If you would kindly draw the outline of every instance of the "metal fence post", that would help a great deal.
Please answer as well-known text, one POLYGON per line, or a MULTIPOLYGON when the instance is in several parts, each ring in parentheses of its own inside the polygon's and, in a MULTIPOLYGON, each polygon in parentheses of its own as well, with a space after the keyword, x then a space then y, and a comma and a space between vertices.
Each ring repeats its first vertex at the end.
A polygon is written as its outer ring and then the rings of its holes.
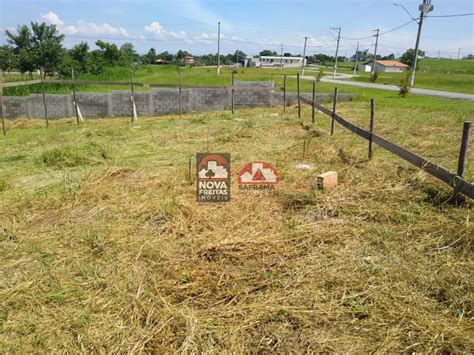
POLYGON ((283 113, 286 113, 286 91, 287 81, 287 77, 285 73, 283 80, 284 78, 283 85, 283 113))
POLYGON ((372 98, 370 101, 370 123, 369 130, 370 134, 369 138, 368 155, 369 159, 373 158, 372 157, 372 148, 373 132, 374 126, 375 106, 375 100, 372 98))
POLYGON ((334 133, 335 120, 336 108, 337 97, 338 89, 339 88, 335 87, 333 101, 332 117, 331 122, 331 135, 335 134, 334 133))

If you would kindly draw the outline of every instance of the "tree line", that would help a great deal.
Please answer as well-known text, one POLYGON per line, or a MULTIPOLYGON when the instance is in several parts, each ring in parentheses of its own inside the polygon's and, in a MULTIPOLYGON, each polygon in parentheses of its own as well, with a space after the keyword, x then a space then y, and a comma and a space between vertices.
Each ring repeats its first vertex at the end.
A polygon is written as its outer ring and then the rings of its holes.
MULTIPOLYGON (((4 72, 18 70, 23 74, 27 73, 31 76, 36 71, 42 69, 44 76, 56 74, 61 77, 67 78, 71 76, 71 69, 80 74, 101 74, 106 67, 116 66, 127 67, 134 65, 155 64, 157 60, 161 59, 163 63, 176 64, 183 64, 186 57, 193 55, 186 51, 180 50, 174 54, 165 51, 158 54, 153 47, 144 55, 138 54, 132 43, 127 42, 119 47, 115 44, 100 40, 94 42, 98 49, 91 50, 87 42, 82 42, 67 50, 63 45, 64 35, 60 33, 56 26, 43 23, 31 22, 30 26, 24 25, 19 26, 15 31, 6 30, 7 44, 0 46, 0 69, 4 72)), ((233 54, 220 55, 220 64, 227 65, 238 63, 243 63, 247 55, 240 50, 236 50, 233 54)), ((218 62, 216 53, 198 56, 194 56, 195 65, 214 65, 218 62)))
MULTIPOLYGON (((65 36, 59 32, 56 26, 43 23, 31 22, 30 26, 24 25, 18 26, 16 31, 5 31, 7 38, 7 44, 0 46, 0 69, 4 72, 16 70, 31 74, 41 68, 44 76, 56 74, 60 77, 67 78, 71 77, 71 67, 79 74, 88 74, 97 75, 103 72, 106 67, 116 66, 127 67, 134 65, 154 64, 158 62, 181 65, 185 65, 185 58, 193 55, 187 51, 181 50, 174 54, 167 51, 159 53, 152 47, 144 56, 138 54, 132 43, 127 42, 119 47, 115 44, 99 40, 95 42, 97 49, 91 50, 87 42, 82 42, 67 50, 62 44, 65 36)), ((243 64, 247 56, 243 51, 237 49, 234 53, 220 56, 221 65, 243 64)), ((333 62, 336 58, 322 53, 306 56, 307 64, 322 64, 333 62)), ((206 55, 194 56, 194 65, 216 65, 218 61, 217 54, 210 53, 206 55)), ((400 57, 400 61, 410 65, 413 59, 414 49, 409 49, 400 57)), ((266 49, 259 53, 259 56, 279 56, 277 52, 266 49)), ((357 58, 361 61, 373 59, 373 55, 365 51, 364 58, 357 58)), ((395 59, 395 54, 384 56, 379 56, 375 59, 395 59)), ((299 56, 289 53, 284 53, 283 57, 294 56, 299 56)), ((344 61, 346 57, 338 55, 338 61, 344 61)), ((423 57, 425 53, 421 50, 418 56, 423 57)))

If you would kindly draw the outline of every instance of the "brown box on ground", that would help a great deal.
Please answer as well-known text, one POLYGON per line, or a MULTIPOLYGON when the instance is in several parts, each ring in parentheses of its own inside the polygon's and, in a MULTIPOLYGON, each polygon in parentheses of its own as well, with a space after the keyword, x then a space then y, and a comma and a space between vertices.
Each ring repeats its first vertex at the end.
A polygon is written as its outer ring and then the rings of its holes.
POLYGON ((319 189, 331 188, 337 186, 338 182, 338 179, 337 172, 333 171, 329 171, 319 175, 316 178, 316 187, 319 189))

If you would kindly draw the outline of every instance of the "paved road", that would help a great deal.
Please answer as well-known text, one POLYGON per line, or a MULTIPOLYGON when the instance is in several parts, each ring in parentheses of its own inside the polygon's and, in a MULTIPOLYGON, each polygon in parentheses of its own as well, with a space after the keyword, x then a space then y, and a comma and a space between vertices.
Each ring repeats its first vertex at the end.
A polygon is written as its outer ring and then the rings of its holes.
MULTIPOLYGON (((453 92, 435 90, 416 88, 412 88, 411 93, 418 95, 422 95, 429 96, 452 99, 457 99, 469 101, 474 101, 474 94, 468 94, 453 92)), ((347 85, 374 89, 378 89, 399 92, 399 87, 394 85, 387 85, 370 83, 356 82, 344 80, 340 80, 334 79, 327 77, 323 77, 320 81, 324 82, 343 85, 347 85)), ((301 79, 314 80, 314 77, 310 76, 305 76, 301 79)))

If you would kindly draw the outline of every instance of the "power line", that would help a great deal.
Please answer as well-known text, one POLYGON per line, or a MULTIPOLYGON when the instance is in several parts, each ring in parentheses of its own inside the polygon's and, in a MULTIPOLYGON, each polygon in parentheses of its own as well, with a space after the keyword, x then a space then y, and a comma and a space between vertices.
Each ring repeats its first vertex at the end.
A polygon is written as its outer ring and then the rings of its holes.
POLYGON ((410 21, 397 27, 391 29, 387 31, 380 33, 380 36, 384 35, 399 29, 408 25, 412 23, 413 22, 417 22, 413 20, 410 20, 410 21))
POLYGON ((474 13, 464 13, 466 14, 461 14, 443 15, 434 15, 426 16, 424 17, 434 18, 438 18, 455 17, 472 16, 474 15, 474 13))
MULTIPOLYGON (((382 32, 378 35, 381 36, 397 30, 406 26, 414 22, 414 20, 410 20, 410 21, 391 29, 384 32, 382 32)), ((342 37, 340 38, 347 40, 361 40, 373 38, 376 35, 370 35, 370 36, 354 38, 342 37)))

